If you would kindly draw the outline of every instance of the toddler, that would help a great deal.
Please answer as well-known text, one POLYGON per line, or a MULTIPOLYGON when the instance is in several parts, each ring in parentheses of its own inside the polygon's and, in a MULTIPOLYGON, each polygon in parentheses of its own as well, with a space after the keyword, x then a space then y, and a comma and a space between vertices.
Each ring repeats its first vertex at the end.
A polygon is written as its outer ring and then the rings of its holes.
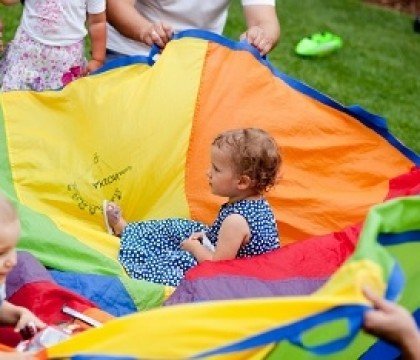
POLYGON ((45 324, 26 308, 16 306, 4 300, 6 295, 5 290, 5 284, 6 276, 16 264, 16 245, 19 238, 20 230, 20 224, 15 210, 8 200, 0 195, 0 323, 15 325, 15 331, 19 331, 27 326, 34 326, 40 329, 45 327, 45 324))
MULTIPOLYGON (((0 79, 3 91, 16 90, 33 90, 40 91, 60 88, 79 77, 96 70, 103 64, 105 57, 106 27, 105 0, 25 0, 20 24, 13 40, 8 46, 0 65, 0 79), (87 32, 85 25, 86 19, 91 42, 92 58, 87 64, 84 55, 84 38, 87 32)), ((15 5, 20 0, 0 0, 5 5, 15 5)))
POLYGON ((208 172, 209 185, 213 194, 229 199, 222 207, 214 223, 210 226, 192 220, 176 219, 156 220, 128 223, 122 218, 120 209, 115 203, 104 202, 105 225, 116 235, 121 237, 119 260, 131 277, 143 279, 168 285, 177 286, 188 269, 206 260, 225 260, 262 254, 279 247, 278 233, 274 216, 264 194, 275 182, 281 159, 275 140, 264 131, 259 129, 250 128, 224 132, 214 139, 211 149, 211 166, 208 172))

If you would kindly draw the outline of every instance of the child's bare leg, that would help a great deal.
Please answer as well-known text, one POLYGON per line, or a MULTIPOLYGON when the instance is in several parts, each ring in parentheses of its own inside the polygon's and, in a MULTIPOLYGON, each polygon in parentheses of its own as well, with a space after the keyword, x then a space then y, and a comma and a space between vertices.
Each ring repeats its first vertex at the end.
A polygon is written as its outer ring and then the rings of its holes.
POLYGON ((116 236, 120 236, 127 224, 126 220, 122 217, 122 212, 119 206, 116 204, 112 202, 108 202, 105 209, 108 222, 109 226, 111 227, 113 231, 116 236))

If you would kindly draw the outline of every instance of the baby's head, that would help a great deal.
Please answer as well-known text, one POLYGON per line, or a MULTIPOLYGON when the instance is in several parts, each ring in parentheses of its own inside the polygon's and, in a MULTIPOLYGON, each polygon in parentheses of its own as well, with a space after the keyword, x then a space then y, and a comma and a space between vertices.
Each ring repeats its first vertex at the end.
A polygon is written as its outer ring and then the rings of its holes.
POLYGON ((4 196, 0 195, 0 284, 4 283, 6 276, 16 264, 16 247, 20 234, 20 222, 16 210, 10 202, 4 196))
POLYGON ((256 128, 240 129, 227 131, 220 134, 216 137, 212 144, 214 146, 228 154, 235 172, 240 176, 247 176, 251 181, 251 187, 256 193, 260 194, 268 190, 276 183, 278 171, 281 165, 282 159, 277 145, 273 137, 263 130, 256 128))

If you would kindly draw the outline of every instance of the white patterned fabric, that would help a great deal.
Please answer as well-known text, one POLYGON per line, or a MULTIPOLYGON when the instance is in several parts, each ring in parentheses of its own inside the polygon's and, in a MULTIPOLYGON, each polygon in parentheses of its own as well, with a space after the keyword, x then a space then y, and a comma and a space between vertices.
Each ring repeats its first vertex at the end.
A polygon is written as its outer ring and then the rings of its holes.
POLYGON ((25 0, 24 8, 21 21, 21 28, 34 39, 43 44, 61 46, 70 45, 79 42, 86 36, 87 32, 85 25, 87 13, 92 14, 100 13, 105 11, 106 0, 25 0))
POLYGON ((0 61, 0 83, 2 91, 23 90, 31 90, 35 91, 54 90, 59 89, 81 76, 86 64, 83 52, 84 45, 82 40, 73 44, 64 46, 53 46, 44 44, 37 41, 32 38, 20 28, 15 34, 15 38, 8 45, 3 57, 0 61))

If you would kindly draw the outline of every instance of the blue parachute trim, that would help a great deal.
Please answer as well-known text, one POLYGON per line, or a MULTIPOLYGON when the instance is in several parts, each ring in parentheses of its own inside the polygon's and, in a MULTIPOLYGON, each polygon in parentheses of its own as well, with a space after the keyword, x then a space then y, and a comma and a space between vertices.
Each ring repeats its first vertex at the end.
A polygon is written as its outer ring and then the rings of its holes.
POLYGON ((386 246, 396 245, 407 242, 420 242, 420 231, 418 230, 415 230, 411 231, 407 231, 399 233, 383 233, 379 234, 378 238, 378 242, 383 245, 386 246))
POLYGON ((346 347, 354 339, 362 324, 364 311, 368 309, 366 305, 358 305, 339 306, 326 311, 285 326, 281 326, 226 346, 221 347, 208 351, 197 354, 191 358, 195 359, 243 351, 277 342, 284 340, 288 340, 295 344, 304 348, 318 355, 324 355, 333 353, 346 347), (348 334, 341 338, 332 340, 331 342, 310 347, 305 345, 302 340, 303 334, 321 323, 325 323, 332 321, 340 320, 346 319, 349 325, 348 334))

